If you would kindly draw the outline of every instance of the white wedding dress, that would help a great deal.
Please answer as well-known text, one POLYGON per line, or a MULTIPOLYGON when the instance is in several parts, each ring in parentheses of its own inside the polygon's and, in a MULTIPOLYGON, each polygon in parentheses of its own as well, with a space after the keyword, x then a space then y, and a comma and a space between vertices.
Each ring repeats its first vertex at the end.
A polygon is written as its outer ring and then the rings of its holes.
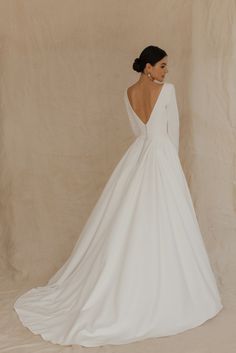
POLYGON ((64 264, 44 286, 31 289, 16 300, 14 307, 23 325, 36 334, 40 334, 44 340, 63 345, 78 344, 89 347, 111 344, 123 344, 148 338, 173 335, 195 327, 216 315, 223 307, 217 286, 200 231, 187 183, 178 157, 179 141, 179 117, 174 84, 165 82, 147 123, 143 123, 131 106, 126 89, 123 95, 129 119, 135 138, 114 169, 88 219, 70 256, 64 264))

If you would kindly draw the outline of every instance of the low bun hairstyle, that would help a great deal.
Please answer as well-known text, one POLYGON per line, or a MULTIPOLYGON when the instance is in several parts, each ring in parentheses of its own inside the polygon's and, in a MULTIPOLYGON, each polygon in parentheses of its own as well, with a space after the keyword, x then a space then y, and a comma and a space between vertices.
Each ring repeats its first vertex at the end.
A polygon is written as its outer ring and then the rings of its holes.
POLYGON ((133 65, 132 67, 134 71, 139 72, 143 72, 144 69, 146 65, 146 63, 150 63, 153 66, 159 61, 166 56, 167 56, 167 53, 162 49, 156 46, 155 46, 149 45, 151 46, 146 47, 141 53, 139 57, 134 60, 133 65))
POLYGON ((134 61, 133 66, 133 70, 138 71, 136 72, 140 72, 144 69, 142 67, 140 58, 136 58, 134 61))

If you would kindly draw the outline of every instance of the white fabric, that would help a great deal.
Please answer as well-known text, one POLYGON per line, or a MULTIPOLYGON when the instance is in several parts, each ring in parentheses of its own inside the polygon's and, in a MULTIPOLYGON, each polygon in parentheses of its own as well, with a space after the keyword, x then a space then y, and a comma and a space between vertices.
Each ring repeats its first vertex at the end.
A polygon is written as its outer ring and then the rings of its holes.
POLYGON ((165 82, 148 121, 145 125, 134 112, 129 102, 126 89, 124 97, 130 123, 136 138, 121 159, 108 180, 102 193, 89 217, 69 258, 50 280, 46 286, 31 289, 16 300, 14 307, 24 325, 36 334, 40 334, 45 340, 63 345, 78 344, 89 347, 107 344, 121 344, 153 337, 172 335, 197 326, 217 314, 223 306, 200 231, 187 183, 178 157, 179 139, 179 118, 174 84, 165 82))

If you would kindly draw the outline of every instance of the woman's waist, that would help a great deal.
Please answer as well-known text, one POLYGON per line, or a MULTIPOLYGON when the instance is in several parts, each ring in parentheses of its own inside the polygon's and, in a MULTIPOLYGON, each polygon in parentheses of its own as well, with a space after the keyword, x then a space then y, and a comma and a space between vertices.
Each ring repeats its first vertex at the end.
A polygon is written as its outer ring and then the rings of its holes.
POLYGON ((145 140, 157 142, 162 141, 169 140, 169 136, 167 132, 155 133, 151 133, 145 132, 136 137, 136 140, 145 140))

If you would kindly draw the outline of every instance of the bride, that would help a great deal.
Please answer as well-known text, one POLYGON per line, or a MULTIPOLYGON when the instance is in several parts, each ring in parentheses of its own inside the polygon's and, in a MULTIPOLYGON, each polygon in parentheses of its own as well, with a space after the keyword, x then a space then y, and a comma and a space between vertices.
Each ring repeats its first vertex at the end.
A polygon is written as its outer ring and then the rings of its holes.
POLYGON ((124 90, 124 102, 131 128, 135 138, 115 167, 80 234, 69 258, 44 286, 33 288, 17 298, 14 308, 23 325, 35 334, 39 334, 44 340, 63 345, 79 344, 88 347, 100 346, 106 344, 123 344, 148 338, 174 335, 200 325, 217 314, 223 307, 214 274, 210 264, 193 205, 188 185, 179 160, 179 126, 180 122, 174 83, 164 82, 168 69, 168 55, 164 50, 156 46, 147 46, 141 53, 139 57, 134 60, 133 69, 140 74, 138 81, 124 90))

